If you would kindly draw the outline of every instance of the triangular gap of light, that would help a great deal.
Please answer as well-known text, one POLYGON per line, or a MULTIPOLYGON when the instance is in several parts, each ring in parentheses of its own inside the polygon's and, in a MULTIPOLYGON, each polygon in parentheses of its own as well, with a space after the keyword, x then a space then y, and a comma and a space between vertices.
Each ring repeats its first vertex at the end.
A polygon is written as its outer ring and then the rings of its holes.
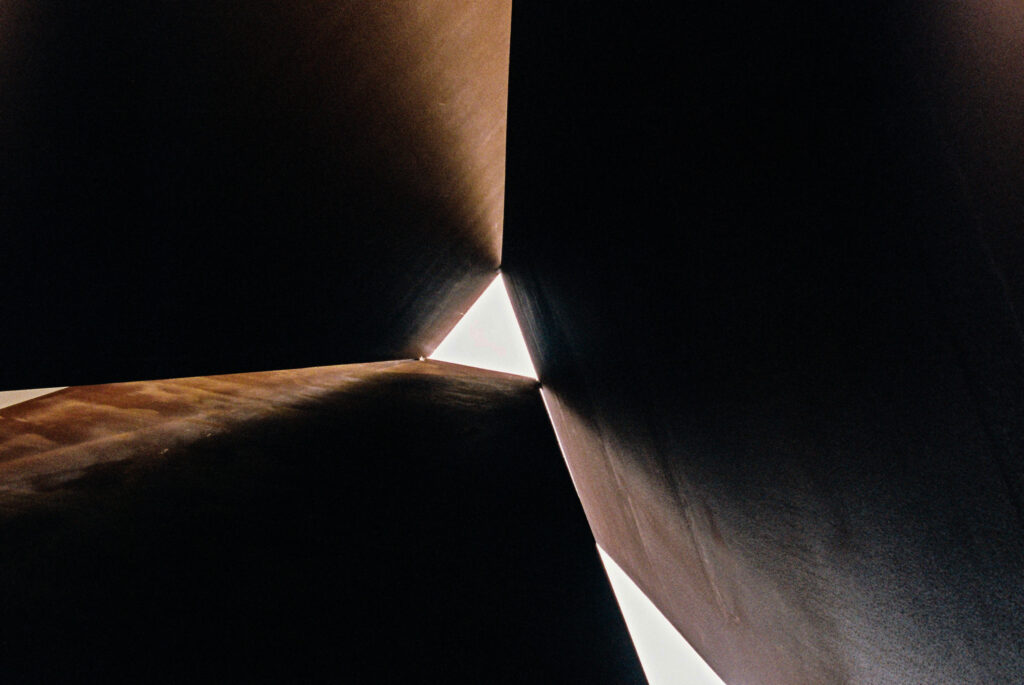
POLYGON ((0 391, 0 409, 22 403, 32 399, 64 389, 65 386, 58 387, 4 391, 0 391))
MULTIPOLYGON (((725 685, 722 681, 614 560, 598 545, 598 551, 644 671, 650 685, 725 685)), ((431 359, 519 375, 538 379, 511 304, 503 278, 499 274, 432 354, 431 359)), ((0 391, 0 408, 14 405, 63 389, 63 387, 10 391, 0 391)))
POLYGON ((430 359, 491 370, 528 377, 537 380, 537 375, 529 355, 502 276, 498 274, 488 287, 431 355, 430 359))
POLYGON ((605 568, 646 676, 650 685, 725 685, 722 681, 645 594, 598 544, 597 548, 605 568))

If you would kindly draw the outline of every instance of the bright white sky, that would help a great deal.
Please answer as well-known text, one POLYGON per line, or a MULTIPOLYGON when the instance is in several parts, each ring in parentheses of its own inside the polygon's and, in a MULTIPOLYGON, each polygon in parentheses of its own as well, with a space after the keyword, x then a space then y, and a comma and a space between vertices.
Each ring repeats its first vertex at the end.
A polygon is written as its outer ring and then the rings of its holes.
POLYGON ((598 550, 645 673, 650 685, 725 685, 722 681, 631 579, 599 545, 598 550))
POLYGON ((53 387, 51 388, 46 388, 22 390, 0 391, 0 408, 15 405, 64 388, 60 387, 53 387))
POLYGON ((444 340, 430 356, 431 359, 524 376, 537 380, 537 376, 511 305, 507 290, 500 273, 444 340))

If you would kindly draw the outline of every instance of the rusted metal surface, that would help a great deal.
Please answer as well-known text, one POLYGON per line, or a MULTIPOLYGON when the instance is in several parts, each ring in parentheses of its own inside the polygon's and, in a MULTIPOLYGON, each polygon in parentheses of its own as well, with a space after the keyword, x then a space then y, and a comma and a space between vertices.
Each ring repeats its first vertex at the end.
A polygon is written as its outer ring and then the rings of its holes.
POLYGON ((174 448, 186 448, 193 442, 230 432, 250 422, 282 415, 390 369, 403 364, 399 361, 374 364, 314 368, 268 372, 72 387, 44 397, 0 410, 0 491, 11 493, 53 489, 81 477, 93 467, 144 458, 156 458, 174 448))

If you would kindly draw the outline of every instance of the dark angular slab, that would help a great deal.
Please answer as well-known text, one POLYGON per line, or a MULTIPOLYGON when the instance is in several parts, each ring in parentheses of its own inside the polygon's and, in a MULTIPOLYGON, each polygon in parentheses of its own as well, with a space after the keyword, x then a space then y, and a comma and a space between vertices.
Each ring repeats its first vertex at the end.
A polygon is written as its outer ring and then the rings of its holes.
POLYGON ((533 383, 526 379, 435 362, 390 362, 262 373, 72 388, 0 411, 0 674, 6 682, 56 681, 287 682, 642 683, 639 667, 533 383))

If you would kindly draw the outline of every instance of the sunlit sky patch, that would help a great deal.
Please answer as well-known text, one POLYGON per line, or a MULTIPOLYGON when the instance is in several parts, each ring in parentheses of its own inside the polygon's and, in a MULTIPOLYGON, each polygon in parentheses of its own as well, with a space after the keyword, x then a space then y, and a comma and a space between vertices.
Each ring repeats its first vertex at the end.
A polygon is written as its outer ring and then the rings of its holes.
POLYGON ((598 545, 598 551, 604 565, 643 668, 650 685, 725 685, 722 681, 652 602, 606 552, 598 545))
POLYGON ((529 377, 536 380, 537 375, 526 347, 523 336, 515 316, 502 276, 499 274, 444 340, 431 355, 431 359, 529 377))

